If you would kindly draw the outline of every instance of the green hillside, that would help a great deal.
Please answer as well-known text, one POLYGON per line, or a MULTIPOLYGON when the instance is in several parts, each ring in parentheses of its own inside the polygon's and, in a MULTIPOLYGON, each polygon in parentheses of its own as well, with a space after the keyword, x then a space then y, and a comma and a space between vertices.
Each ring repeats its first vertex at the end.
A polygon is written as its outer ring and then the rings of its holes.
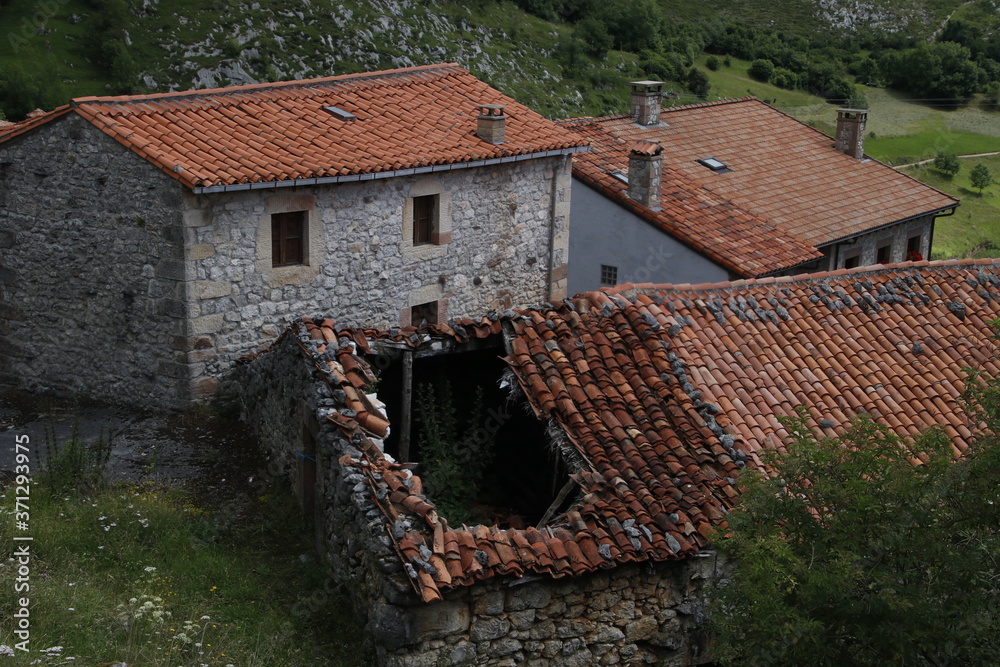
MULTIPOLYGON (((932 158, 939 152, 964 154, 1000 151, 1000 4, 994 0, 867 0, 631 0, 618 4, 591 0, 277 0, 266 5, 250 0, 173 1, 145 0, 0 0, 0 24, 9 28, 0 45, 0 113, 16 121, 36 107, 52 108, 76 96, 155 92, 301 78, 453 61, 551 119, 625 112, 630 79, 651 78, 667 81, 675 104, 755 95, 828 134, 833 134, 835 105, 846 103, 870 106, 867 153, 895 165, 932 158)), ((1000 229, 992 236, 995 206, 964 206, 984 238, 1000 247, 1000 229)), ((951 241, 945 224, 937 247, 950 253, 965 254, 986 241, 962 237, 951 241)), ((914 173, 936 185, 933 169, 914 173)))

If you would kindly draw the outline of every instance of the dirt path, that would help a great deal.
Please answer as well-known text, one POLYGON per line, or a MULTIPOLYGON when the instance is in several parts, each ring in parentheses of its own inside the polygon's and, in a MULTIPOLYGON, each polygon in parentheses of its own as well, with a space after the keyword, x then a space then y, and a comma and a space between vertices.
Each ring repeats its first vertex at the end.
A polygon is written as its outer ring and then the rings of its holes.
MULTIPOLYGON (((1000 155, 1000 152, 989 152, 985 153, 962 155, 958 155, 957 158, 968 158, 987 157, 996 155, 1000 155)), ((934 158, 924 160, 900 165, 892 165, 897 169, 904 167, 923 165, 934 162, 934 158)))

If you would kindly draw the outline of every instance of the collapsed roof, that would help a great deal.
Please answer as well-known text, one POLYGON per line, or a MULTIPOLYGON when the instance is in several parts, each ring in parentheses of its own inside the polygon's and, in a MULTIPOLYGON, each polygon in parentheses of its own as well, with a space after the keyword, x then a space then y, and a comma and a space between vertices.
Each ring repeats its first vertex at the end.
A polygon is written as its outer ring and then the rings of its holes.
POLYGON ((761 451, 784 447, 789 434, 779 420, 805 405, 811 427, 825 436, 843 431, 853 417, 866 413, 905 437, 941 425, 958 456, 972 445, 977 429, 962 401, 970 367, 992 378, 999 372, 991 322, 1000 316, 1000 259, 891 265, 810 275, 702 285, 625 285, 552 304, 424 328, 387 331, 337 329, 332 320, 304 320, 293 328, 307 359, 344 399, 326 415, 357 444, 357 456, 344 456, 339 464, 358 471, 386 518, 386 531, 424 601, 439 600, 444 591, 498 576, 549 575, 555 577, 577 575, 629 562, 685 558, 705 548, 738 498, 740 469, 765 466, 761 451), (569 509, 540 528, 502 529, 495 526, 449 527, 406 464, 389 460, 375 443, 389 425, 363 394, 370 381, 363 359, 382 340, 417 348, 435 341, 480 339, 504 333, 507 362, 535 415, 556 425, 576 454, 578 495, 569 509))

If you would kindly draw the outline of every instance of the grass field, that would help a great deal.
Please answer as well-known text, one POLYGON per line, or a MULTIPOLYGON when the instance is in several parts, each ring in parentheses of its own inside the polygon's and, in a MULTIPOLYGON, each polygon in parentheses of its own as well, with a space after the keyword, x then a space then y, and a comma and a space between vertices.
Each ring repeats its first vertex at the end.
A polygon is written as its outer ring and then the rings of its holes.
POLYGON ((973 167, 980 163, 986 164, 996 180, 1000 180, 1000 155, 987 158, 962 159, 960 172, 952 178, 945 176, 929 165, 905 168, 904 172, 938 189, 960 198, 961 203, 954 216, 938 219, 935 229, 932 259, 1000 256, 1000 185, 995 184, 984 190, 982 195, 970 185, 969 176, 973 167))
MULTIPOLYGON (((180 489, 141 484, 103 486, 89 494, 62 487, 55 492, 37 475, 30 486, 30 589, 19 594, 30 599, 30 651, 19 651, 6 664, 103 666, 121 663, 147 667, 271 667, 275 665, 371 665, 361 643, 362 633, 342 590, 331 584, 316 557, 301 558, 311 553, 312 532, 304 525, 294 500, 287 492, 222 489, 211 497, 194 495, 180 489)), ((0 494, 0 540, 11 546, 14 529, 15 486, 0 494)), ((5 592, 5 617, 13 614, 17 563, 5 558, 0 564, 0 586, 5 592)), ((22 639, 12 636, 13 623, 0 625, 0 643, 12 648, 22 639)))

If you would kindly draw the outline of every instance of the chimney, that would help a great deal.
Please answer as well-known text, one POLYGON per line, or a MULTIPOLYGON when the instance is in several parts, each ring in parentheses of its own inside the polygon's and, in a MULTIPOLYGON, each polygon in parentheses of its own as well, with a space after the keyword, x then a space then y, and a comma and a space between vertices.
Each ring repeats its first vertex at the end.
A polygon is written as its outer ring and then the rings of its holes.
POLYGON ((661 101, 664 83, 659 81, 633 81, 631 85, 631 115, 638 124, 645 126, 658 125, 661 106, 661 101))
POLYGON ((837 110, 837 123, 835 143, 836 149, 859 160, 864 157, 864 150, 865 130, 868 111, 864 109, 856 109, 842 108, 837 110))
POLYGON ((477 136, 489 143, 496 145, 503 144, 505 140, 505 124, 507 117, 503 112, 505 105, 487 104, 479 104, 478 108, 480 112, 477 118, 477 136))
POLYGON ((659 142, 647 141, 640 141, 632 149, 629 155, 628 192, 629 198, 652 210, 660 210, 661 192, 662 148, 659 142))

